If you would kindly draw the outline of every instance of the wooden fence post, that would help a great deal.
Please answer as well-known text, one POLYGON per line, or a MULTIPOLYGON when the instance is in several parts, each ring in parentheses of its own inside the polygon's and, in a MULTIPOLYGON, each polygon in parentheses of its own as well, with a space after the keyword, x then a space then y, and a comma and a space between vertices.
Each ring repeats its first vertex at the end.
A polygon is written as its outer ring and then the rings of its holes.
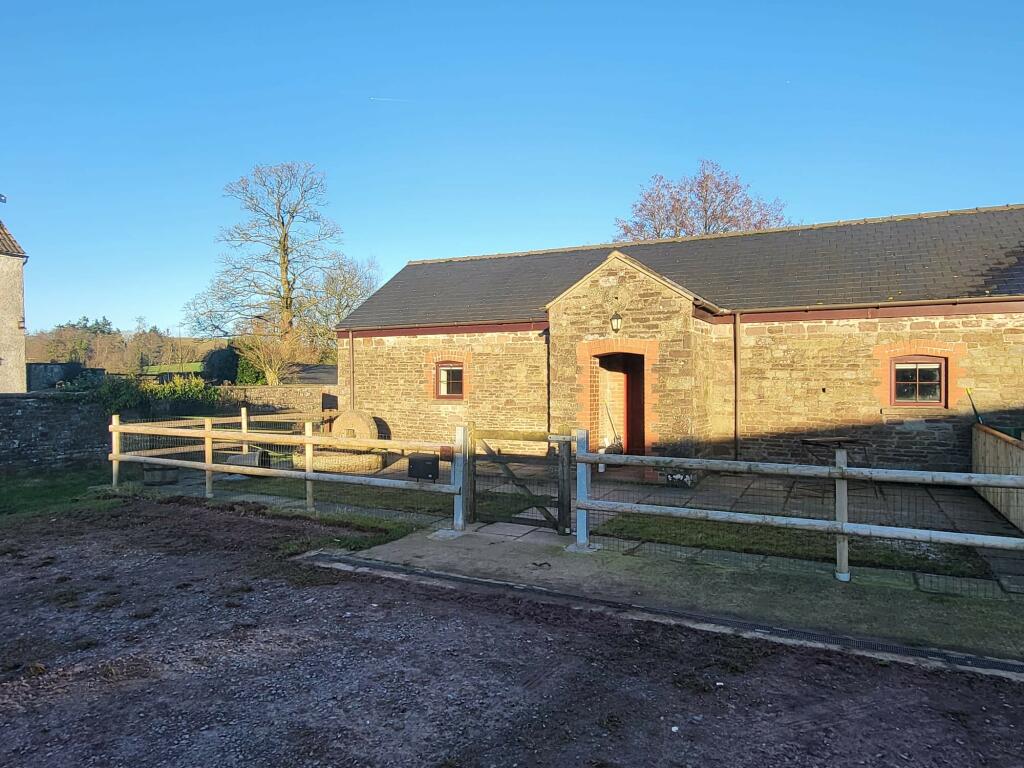
POLYGON ((571 440, 560 440, 557 444, 558 456, 557 527, 560 534, 571 535, 571 511, 572 503, 571 482, 570 478, 572 469, 572 447, 571 440))
MULTIPOLYGON (((310 512, 314 512, 314 481, 306 479, 306 509, 310 512)), ((305 470, 308 473, 313 471, 313 457, 314 447, 312 441, 305 443, 305 470)), ((312 438, 313 434, 313 426, 312 422, 306 421, 304 427, 304 433, 306 437, 312 438)))
POLYGON ((118 413, 111 416, 111 451, 112 457, 111 461, 112 471, 112 487, 116 490, 119 486, 119 470, 120 462, 118 458, 121 452, 121 433, 115 429, 120 426, 120 417, 118 413))
POLYGON ((475 422, 470 421, 467 426, 466 439, 467 445, 464 494, 463 492, 465 517, 467 523, 476 523, 476 433, 475 422))
MULTIPOLYGON (((836 563, 835 578, 842 582, 849 582, 851 577, 849 572, 848 543, 849 537, 845 535, 836 535, 836 563)), ((848 523, 848 481, 844 478, 836 478, 835 483, 835 518, 838 523, 848 523)), ((847 448, 843 447, 837 447, 835 453, 835 466, 841 468, 846 468, 848 464, 847 448)))
MULTIPOLYGON (((247 407, 242 406, 240 410, 240 431, 244 434, 249 432, 249 419, 247 407)), ((243 440, 242 443, 242 453, 246 455, 249 451, 249 443, 243 440)))
POLYGON ((456 532, 465 530, 466 521, 465 510, 465 501, 467 489, 466 474, 468 446, 467 434, 469 429, 465 426, 457 426, 455 432, 454 448, 451 469, 451 482, 458 487, 458 492, 454 498, 453 528, 456 532))
POLYGON ((213 498, 214 494, 213 487, 213 472, 210 468, 213 463, 213 439, 211 434, 213 427, 212 418, 204 418, 204 462, 207 467, 205 474, 205 494, 206 498, 213 498))
MULTIPOLYGON (((588 512, 585 505, 589 498, 591 482, 591 464, 577 461, 577 467, 576 546, 580 549, 586 549, 590 547, 588 512)), ((585 429, 577 429, 576 433, 577 451, 577 456, 582 454, 589 453, 589 432, 585 429)))

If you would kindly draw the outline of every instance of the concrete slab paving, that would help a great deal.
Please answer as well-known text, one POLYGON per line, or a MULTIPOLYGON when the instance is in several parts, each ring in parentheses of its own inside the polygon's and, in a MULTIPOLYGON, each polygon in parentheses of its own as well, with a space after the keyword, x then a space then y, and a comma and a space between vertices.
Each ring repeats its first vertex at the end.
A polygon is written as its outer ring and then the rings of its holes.
MULTIPOLYGON (((969 647, 968 636, 988 641, 993 632, 1024 654, 1024 646, 1014 637, 1004 638, 1003 622, 1014 622, 1024 596, 1004 593, 996 583, 969 579, 956 586, 947 578, 870 568, 854 568, 852 582, 842 584, 833 577, 830 565, 759 556, 727 563, 720 553, 688 552, 682 558, 649 554, 642 544, 631 553, 600 547, 575 552, 574 539, 550 531, 536 530, 519 537, 492 536, 477 530, 450 540, 437 540, 423 531, 355 554, 358 559, 423 569, 431 572, 506 582, 572 595, 609 600, 634 606, 760 621, 770 626, 832 631, 861 636, 905 640, 928 647, 969 647), (947 599, 935 600, 935 593, 950 595, 947 599)), ((314 561, 330 566, 330 553, 321 552, 314 561)))
POLYGON ((537 528, 526 525, 502 522, 490 523, 477 530, 481 533, 493 536, 502 536, 514 538, 519 538, 526 535, 531 532, 537 530, 537 528))

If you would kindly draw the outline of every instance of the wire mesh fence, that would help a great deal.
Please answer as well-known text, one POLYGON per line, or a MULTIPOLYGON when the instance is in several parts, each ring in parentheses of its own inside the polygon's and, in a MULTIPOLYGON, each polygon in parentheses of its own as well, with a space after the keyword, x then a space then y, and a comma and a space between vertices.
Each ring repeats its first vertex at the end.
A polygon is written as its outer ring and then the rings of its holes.
POLYGON ((556 524, 559 487, 559 468, 557 451, 554 446, 546 443, 517 443, 498 448, 482 441, 478 446, 474 464, 475 478, 475 506, 477 520, 484 522, 505 521, 550 526, 556 524))
MULTIPOLYGON (((644 507, 589 511, 589 539, 606 549, 632 554, 653 554, 733 567, 829 572, 838 568, 837 544, 845 538, 853 574, 933 592, 997 598, 1024 593, 1024 552, 951 541, 911 541, 885 536, 838 536, 835 532, 671 515, 668 508, 836 522, 841 498, 845 500, 843 521, 858 525, 1022 539, 1024 490, 1003 488, 991 495, 986 488, 945 485, 939 475, 925 477, 926 482, 894 482, 884 473, 870 473, 884 479, 847 479, 840 481, 832 477, 765 474, 762 467, 739 472, 718 468, 674 469, 641 464, 619 466, 611 456, 606 463, 591 466, 590 500, 644 507)), ((437 452, 433 483, 383 487, 379 481, 405 481, 419 456, 396 441, 303 440, 303 435, 324 436, 325 422, 302 413, 150 421, 174 434, 121 434, 121 453, 158 461, 165 459, 240 468, 237 472, 220 470, 213 476, 212 491, 218 497, 277 505, 308 506, 309 482, 301 477, 255 476, 244 468, 345 475, 347 483, 316 482, 314 508, 409 519, 419 524, 446 525, 453 517, 453 475, 452 453, 437 452), (356 483, 355 477, 373 479, 373 485, 356 483)), ((481 440, 473 463, 475 514, 481 522, 506 521, 555 526, 560 496, 570 496, 575 464, 560 464, 557 445, 543 442, 497 445, 481 440)), ((179 492, 201 495, 209 489, 205 472, 145 465, 146 480, 171 485, 179 492)), ((1002 463, 998 453, 986 455, 986 474, 1021 475, 1017 457, 1002 463)))
MULTIPOLYGON (((323 420, 302 414, 270 414, 245 417, 201 417, 129 422, 120 436, 120 453, 128 459, 168 459, 202 464, 207 461, 222 467, 238 467, 237 473, 224 469, 212 474, 212 495, 218 499, 256 502, 275 507, 305 507, 310 490, 304 478, 281 476, 257 476, 251 473, 260 470, 307 471, 348 478, 347 482, 314 481, 312 513, 344 512, 373 517, 406 520, 421 525, 450 524, 453 508, 453 494, 440 488, 452 484, 452 458, 449 451, 436 454, 436 471, 432 479, 415 483, 416 487, 382 487, 359 484, 357 478, 408 481, 410 459, 419 454, 400 447, 357 445, 322 440, 308 447, 302 440, 308 432, 314 439, 325 436, 323 420), (173 431, 173 435, 137 433, 129 430, 150 427, 173 431), (214 431, 208 447, 205 428, 209 424, 214 431)), ((144 483, 162 487, 165 493, 199 496, 206 495, 206 473, 203 469, 144 463, 144 483)))
MULTIPOLYGON (((830 572, 836 568, 838 535, 830 532, 674 516, 647 511, 589 511, 590 540, 603 548, 633 554, 653 554, 733 567, 830 572)), ((837 501, 836 480, 829 478, 778 476, 751 473, 692 470, 661 470, 645 467, 593 465, 590 499, 636 505, 681 508, 832 521, 836 519, 837 501)), ((1024 590, 1024 552, 931 541, 906 541, 889 538, 848 536, 848 558, 855 576, 884 579, 927 591, 1002 599, 1024 590)), ((1020 538, 1024 534, 974 488, 914 483, 846 480, 847 521, 878 526, 1020 538)), ((1015 474, 1017 467, 990 465, 985 472, 1015 474)))

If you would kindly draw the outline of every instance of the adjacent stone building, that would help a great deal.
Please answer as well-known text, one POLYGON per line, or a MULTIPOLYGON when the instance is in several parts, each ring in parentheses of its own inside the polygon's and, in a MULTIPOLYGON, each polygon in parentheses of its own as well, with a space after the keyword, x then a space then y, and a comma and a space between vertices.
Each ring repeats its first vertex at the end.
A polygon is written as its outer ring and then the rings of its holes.
POLYGON ((988 423, 1024 427, 1024 206, 1007 206, 728 234, 410 263, 348 317, 339 330, 338 408, 363 411, 394 436, 448 439, 455 425, 471 420, 483 428, 562 431, 586 426, 597 445, 620 445, 625 452, 805 461, 814 459, 808 438, 839 436, 858 439, 863 461, 879 466, 963 469, 969 465, 972 400, 988 423))
POLYGON ((24 251, 0 220, 0 393, 26 392, 24 284, 23 272, 27 257, 24 251))

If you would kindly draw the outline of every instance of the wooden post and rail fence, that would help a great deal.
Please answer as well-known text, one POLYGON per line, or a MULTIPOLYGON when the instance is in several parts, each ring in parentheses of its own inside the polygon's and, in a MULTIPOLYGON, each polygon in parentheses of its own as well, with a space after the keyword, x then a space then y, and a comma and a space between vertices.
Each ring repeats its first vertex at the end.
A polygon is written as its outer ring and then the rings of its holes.
POLYGON ((848 467, 846 448, 836 448, 835 466, 781 464, 777 463, 676 457, 599 454, 590 451, 588 430, 576 431, 577 454, 576 551, 592 549, 588 512, 663 516, 684 519, 788 528, 836 535, 836 579, 850 581, 848 546, 849 536, 965 546, 1024 552, 1024 537, 1018 537, 848 522, 848 480, 1011 490, 1016 493, 1024 492, 1024 474, 964 473, 848 467), (591 467, 597 464, 670 470, 691 470, 830 480, 835 481, 835 515, 833 520, 612 501, 591 498, 591 467))
MULTIPOLYGON (((633 514, 785 528, 836 535, 835 577, 842 581, 849 581, 849 537, 874 538, 1024 552, 1024 537, 1005 536, 849 522, 849 480, 974 488, 989 500, 1018 508, 1024 500, 1024 443, 985 427, 975 427, 988 442, 975 444, 975 467, 1010 467, 1012 472, 943 472, 849 467, 846 448, 837 446, 833 466, 657 456, 626 455, 591 452, 587 429, 576 430, 575 551, 592 549, 589 513, 633 514), (592 497, 592 466, 652 468, 667 473, 683 470, 814 479, 834 482, 836 496, 833 520, 605 500, 592 497)), ((517 459, 494 452, 487 440, 554 444, 558 475, 557 530, 564 534, 572 533, 572 437, 541 432, 478 429, 472 424, 455 428, 452 442, 355 438, 315 433, 313 420, 304 420, 302 434, 255 430, 244 408, 240 417, 185 419, 158 423, 126 424, 116 415, 110 420, 112 485, 120 484, 120 465, 125 462, 204 471, 206 497, 213 497, 215 473, 304 480, 306 509, 315 508, 314 486, 318 481, 392 489, 415 490, 452 495, 452 528, 460 531, 475 520, 475 482, 478 447, 483 460, 496 463, 508 482, 533 494, 511 466, 517 459), (442 483, 313 470, 316 448, 350 451, 426 452, 451 459, 450 481, 442 483), (259 444, 302 447, 303 470, 259 466, 257 462, 221 463, 215 461, 217 448, 247 455, 259 444), (124 434, 183 439, 191 444, 129 451, 123 450, 124 434), (173 458, 174 454, 195 454, 202 450, 202 460, 173 458), (238 430, 222 428, 226 424, 239 424, 238 430)), ((294 416, 276 419, 294 422, 294 416)))
POLYGON ((112 483, 118 487, 121 463, 136 463, 158 467, 199 470, 204 473, 206 498, 214 496, 214 478, 217 473, 304 480, 306 509, 315 510, 315 482, 328 482, 449 494, 453 496, 453 525, 457 531, 476 520, 476 497, 477 451, 482 449, 482 458, 495 464, 512 485, 529 495, 535 495, 524 480, 509 466, 517 460, 494 451, 488 441, 544 444, 546 453, 551 444, 557 445, 555 465, 558 473, 557 515, 550 520, 563 534, 571 534, 572 499, 571 495, 572 443, 571 435, 552 435, 545 431, 477 430, 473 424, 455 427, 452 443, 418 440, 357 438, 315 433, 312 417, 299 414, 272 414, 258 417, 260 421, 302 424, 302 433, 256 430, 247 409, 242 407, 239 416, 181 418, 151 423, 124 423, 118 414, 110 418, 112 483), (380 477, 336 471, 314 471, 316 448, 349 451, 424 452, 451 460, 451 477, 448 483, 380 477), (252 454, 259 444, 294 446, 303 458, 303 469, 289 469, 261 466, 252 454), (124 451, 123 435, 178 439, 182 444, 124 451), (254 459, 228 463, 215 461, 217 451, 254 459), (202 460, 194 458, 201 450, 202 460))
POLYGON ((467 456, 469 443, 465 426, 456 427, 452 444, 433 441, 351 438, 314 433, 313 421, 304 421, 302 434, 253 430, 244 411, 241 418, 178 419, 170 427, 163 423, 122 423, 119 415, 113 415, 110 422, 112 483, 115 488, 120 484, 120 469, 122 462, 203 471, 205 476, 205 496, 212 499, 214 493, 214 476, 218 473, 259 477, 285 478, 305 481, 305 499, 307 510, 315 509, 314 482, 338 483, 390 489, 413 490, 453 495, 453 524, 457 530, 463 529, 472 504, 465 492, 467 487, 466 472, 472 466, 467 456), (313 470, 316 447, 347 451, 417 451, 452 457, 450 482, 443 483, 313 470), (252 462, 222 463, 215 461, 215 449, 229 449, 243 455, 249 454, 254 444, 261 443, 302 448, 304 469, 286 469, 262 466, 252 462), (161 438, 175 438, 188 443, 176 446, 127 451, 123 449, 123 435, 137 435, 161 438), (202 451, 202 460, 171 458, 175 454, 194 454, 202 451), (238 430, 218 428, 217 424, 236 423, 242 423, 238 430))

